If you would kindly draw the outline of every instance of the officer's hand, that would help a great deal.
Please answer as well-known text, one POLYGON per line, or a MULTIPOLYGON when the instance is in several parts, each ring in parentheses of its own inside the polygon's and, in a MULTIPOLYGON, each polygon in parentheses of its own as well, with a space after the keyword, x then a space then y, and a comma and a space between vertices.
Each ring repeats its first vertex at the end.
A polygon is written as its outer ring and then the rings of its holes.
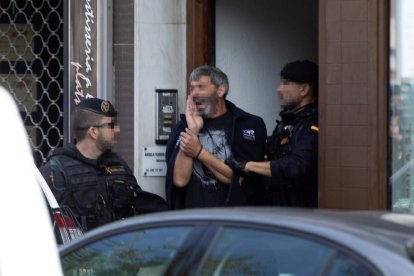
POLYGON ((236 172, 241 176, 244 176, 251 175, 245 171, 246 164, 247 162, 240 159, 237 159, 233 157, 231 157, 226 160, 225 159, 225 164, 227 164, 229 166, 236 172))

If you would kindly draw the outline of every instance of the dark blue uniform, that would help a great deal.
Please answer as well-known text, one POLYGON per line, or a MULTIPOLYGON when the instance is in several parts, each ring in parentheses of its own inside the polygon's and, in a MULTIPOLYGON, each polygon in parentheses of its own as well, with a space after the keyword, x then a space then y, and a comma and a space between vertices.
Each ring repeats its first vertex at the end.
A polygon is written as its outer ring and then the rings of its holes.
POLYGON ((117 154, 110 151, 104 153, 96 160, 85 158, 72 143, 54 151, 44 166, 39 169, 50 187, 60 206, 65 206, 69 207, 84 230, 89 230, 113 221, 136 215, 150 212, 167 210, 168 208, 164 199, 155 194, 150 193, 142 190, 138 184, 132 172, 128 166, 117 154))
POLYGON ((281 206, 312 207, 317 207, 318 197, 318 120, 317 102, 306 106, 295 112, 283 110, 280 114, 282 121, 277 121, 277 125, 272 135, 268 140, 267 149, 267 154, 270 165, 272 177, 268 181, 268 190, 266 203, 270 205, 281 206))

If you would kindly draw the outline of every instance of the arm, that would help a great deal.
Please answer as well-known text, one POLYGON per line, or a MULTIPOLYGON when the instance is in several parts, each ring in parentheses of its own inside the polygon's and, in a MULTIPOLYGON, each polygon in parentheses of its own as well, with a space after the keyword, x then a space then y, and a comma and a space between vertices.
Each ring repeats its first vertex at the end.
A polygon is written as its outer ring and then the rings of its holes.
POLYGON ((260 162, 248 161, 245 166, 244 171, 248 173, 254 173, 269 177, 271 177, 271 175, 270 162, 260 162))
POLYGON ((273 179, 300 179, 308 176, 312 172, 316 172, 318 163, 318 147, 317 134, 313 133, 309 130, 305 130, 299 138, 298 136, 298 141, 293 152, 279 159, 271 161, 270 165, 271 173, 273 179))
POLYGON ((229 184, 231 183, 232 175, 232 170, 229 166, 225 164, 224 160, 222 160, 218 158, 209 152, 205 149, 202 149, 198 159, 208 168, 221 183, 225 184, 229 184))
POLYGON ((252 173, 259 174, 264 176, 271 177, 271 166, 269 161, 263 162, 249 161, 247 162, 233 157, 228 159, 225 162, 235 171, 242 177, 248 176, 252 176, 252 173))
POLYGON ((269 177, 276 179, 280 178, 287 179, 307 177, 310 171, 315 171, 317 167, 318 143, 318 132, 311 128, 313 122, 309 122, 297 133, 296 144, 293 151, 287 155, 279 159, 268 162, 258 162, 250 161, 244 156, 240 155, 226 161, 233 169, 242 175, 244 173, 254 173, 269 177))
POLYGON ((317 133, 313 132, 309 129, 304 130, 298 138, 298 141, 293 152, 279 159, 265 162, 257 162, 251 161, 245 162, 242 160, 234 159, 226 161, 239 173, 254 173, 273 178, 283 178, 292 179, 305 177, 308 173, 316 168, 317 164, 317 133))
POLYGON ((203 126, 204 122, 201 116, 197 114, 197 111, 195 106, 191 95, 189 95, 186 102, 186 119, 188 127, 185 131, 180 133, 180 149, 178 153, 174 164, 173 177, 173 184, 178 187, 185 187, 188 183, 192 175, 193 159, 197 154, 199 150, 201 145, 198 140, 194 142, 194 137, 189 134, 195 134, 196 136, 203 126))
POLYGON ((181 184, 185 184, 181 187, 186 186, 191 176, 192 170, 193 159, 197 157, 215 176, 219 181, 226 184, 230 184, 232 175, 232 171, 230 167, 225 164, 224 161, 218 158, 212 154, 202 147, 197 135, 187 128, 185 131, 180 134, 180 151, 177 156, 174 170, 174 182, 177 187, 181 184), (176 181, 181 181, 177 184, 176 181), (177 162, 180 157, 181 159, 177 162))
POLYGON ((59 204, 59 205, 63 205, 65 203, 64 200, 64 195, 66 186, 66 182, 63 174, 57 169, 53 166, 51 165, 51 161, 50 161, 43 166, 39 169, 39 170, 45 180, 49 186, 56 199, 59 204))
MULTIPOLYGON (((177 155, 174 166, 173 177, 173 184, 177 187, 185 187, 188 183, 191 177, 193 164, 193 158, 187 155, 180 149, 180 150, 177 155)), ((180 147, 181 149, 181 144, 180 147)))

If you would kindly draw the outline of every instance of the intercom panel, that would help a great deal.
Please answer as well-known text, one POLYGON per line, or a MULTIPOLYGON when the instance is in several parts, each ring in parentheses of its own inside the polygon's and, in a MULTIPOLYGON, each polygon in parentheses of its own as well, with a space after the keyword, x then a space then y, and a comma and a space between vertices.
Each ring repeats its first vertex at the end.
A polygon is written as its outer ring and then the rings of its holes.
POLYGON ((173 128, 177 122, 178 118, 178 90, 174 89, 156 89, 156 125, 156 144, 166 144, 173 128))

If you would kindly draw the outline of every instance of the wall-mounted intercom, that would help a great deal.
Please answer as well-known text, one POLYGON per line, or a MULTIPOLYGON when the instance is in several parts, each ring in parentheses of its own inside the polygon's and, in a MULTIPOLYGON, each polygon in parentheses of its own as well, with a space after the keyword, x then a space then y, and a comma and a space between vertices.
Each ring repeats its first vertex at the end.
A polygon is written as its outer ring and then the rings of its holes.
POLYGON ((178 90, 174 89, 155 89, 156 99, 156 144, 166 144, 173 128, 177 122, 178 118, 178 90))

